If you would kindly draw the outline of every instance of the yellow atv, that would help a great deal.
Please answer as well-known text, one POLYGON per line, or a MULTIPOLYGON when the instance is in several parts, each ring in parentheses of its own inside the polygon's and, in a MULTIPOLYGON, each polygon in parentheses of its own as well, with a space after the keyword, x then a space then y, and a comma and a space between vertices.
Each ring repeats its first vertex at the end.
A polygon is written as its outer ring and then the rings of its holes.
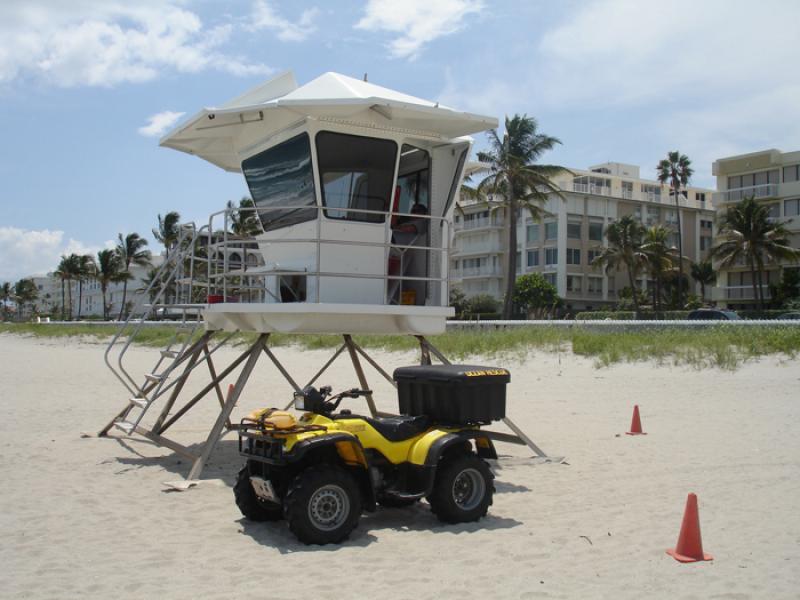
POLYGON ((295 395, 295 408, 305 412, 298 420, 290 413, 273 409, 258 410, 242 420, 239 432, 239 453, 247 459, 234 487, 236 502, 245 518, 258 521, 286 519, 291 531, 305 544, 337 543, 346 539, 357 524, 363 510, 374 512, 377 506, 406 506, 426 497, 438 519, 450 523, 476 521, 486 514, 494 492, 493 475, 484 458, 498 458, 491 440, 479 427, 505 416, 505 386, 511 377, 506 370, 461 365, 403 367, 395 371, 402 416, 364 417, 338 408, 342 400, 371 394, 369 390, 353 389, 331 396, 331 387, 307 388, 295 395))

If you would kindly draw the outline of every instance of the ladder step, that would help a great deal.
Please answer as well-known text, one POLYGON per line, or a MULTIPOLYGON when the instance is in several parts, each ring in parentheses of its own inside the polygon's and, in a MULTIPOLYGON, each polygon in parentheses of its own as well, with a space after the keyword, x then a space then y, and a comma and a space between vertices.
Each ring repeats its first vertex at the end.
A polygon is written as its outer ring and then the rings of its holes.
POLYGON ((144 378, 151 382, 159 382, 166 378, 165 377, 165 376, 161 374, 150 373, 146 373, 144 378))
POLYGON ((124 421, 118 421, 113 425, 117 428, 128 434, 130 434, 135 428, 135 424, 130 422, 124 421))
POLYGON ((149 402, 146 398, 138 397, 133 397, 129 399, 130 403, 135 405, 141 408, 145 408, 148 406, 149 402))
POLYGON ((180 353, 176 351, 170 350, 162 350, 161 352, 161 356, 165 358, 171 358, 173 359, 178 357, 180 353))

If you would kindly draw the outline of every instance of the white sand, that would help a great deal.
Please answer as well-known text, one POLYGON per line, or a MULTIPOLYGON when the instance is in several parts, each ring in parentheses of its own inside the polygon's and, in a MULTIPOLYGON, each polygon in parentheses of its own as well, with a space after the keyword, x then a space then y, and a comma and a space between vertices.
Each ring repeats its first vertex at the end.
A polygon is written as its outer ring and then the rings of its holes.
MULTIPOLYGON (((81 439, 81 431, 96 431, 123 405, 126 394, 101 363, 104 346, 0 335, 0 597, 14 598, 490 598, 799 598, 800 586, 800 363, 775 359, 747 364, 735 373, 635 364, 596 370, 590 361, 569 355, 535 354, 523 364, 510 364, 509 414, 549 454, 567 456, 568 465, 531 465, 518 458, 500 461, 494 505, 486 519, 472 525, 440 525, 424 503, 410 509, 385 509, 365 515, 349 541, 341 546, 307 547, 297 543, 284 524, 248 523, 239 514, 229 485, 240 464, 233 435, 224 439, 203 477, 224 479, 183 493, 166 493, 161 482, 185 476, 188 461, 140 439, 81 439), (664 553, 675 545, 688 492, 698 493, 704 546, 715 561, 683 565, 664 553), (625 436, 634 402, 640 405, 646 437, 625 436)), ((290 389, 265 359, 244 395, 237 414, 260 405, 284 405, 290 389)), ((200 442, 214 418, 215 401, 211 396, 171 433, 185 443, 200 442)), ((301 380, 313 373, 329 354, 278 348, 276 352, 301 380)), ((338 370, 322 380, 339 388, 357 383, 344 357, 338 370)), ((132 350, 133 372, 144 372, 154 360, 154 349, 132 350)), ((394 404, 393 392, 370 373, 385 409, 394 404)), ((413 355, 379 354, 388 369, 413 361, 413 355)), ((503 445, 500 454, 526 455, 521 448, 503 445)), ((219 363, 235 355, 226 350, 219 363)))

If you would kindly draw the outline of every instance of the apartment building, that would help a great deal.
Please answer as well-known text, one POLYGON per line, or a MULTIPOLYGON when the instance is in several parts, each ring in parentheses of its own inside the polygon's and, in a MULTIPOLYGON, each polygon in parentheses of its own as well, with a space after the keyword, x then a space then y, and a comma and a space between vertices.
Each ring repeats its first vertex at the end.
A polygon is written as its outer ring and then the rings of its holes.
MULTIPOLYGON (((548 214, 538 223, 524 211, 519 214, 517 234, 517 275, 537 271, 555 286, 570 311, 595 309, 616 304, 618 292, 629 285, 626 271, 607 275, 590 264, 607 243, 604 233, 609 224, 625 215, 632 215, 647 226, 661 224, 674 230, 670 242, 677 247, 678 210, 668 187, 656 181, 641 179, 638 166, 619 163, 604 163, 585 170, 571 168, 554 178, 554 183, 561 189, 565 200, 551 195, 545 207, 548 214)), ((501 299, 505 289, 507 234, 505 209, 492 200, 481 202, 462 202, 454 217, 454 236, 451 255, 451 281, 469 297, 485 292, 501 299)), ((683 237, 683 253, 695 262, 707 258, 714 234, 714 215, 712 190, 691 187, 681 193, 679 200, 683 237)), ((645 291, 651 283, 643 275, 636 283, 645 291)))
MULTIPOLYGON (((38 295, 33 307, 37 314, 51 314, 57 319, 62 313, 62 306, 69 307, 69 294, 71 290, 73 317, 78 316, 78 307, 80 302, 80 313, 82 317, 103 317, 103 298, 99 281, 90 279, 83 282, 81 292, 77 281, 65 283, 63 293, 63 306, 62 302, 62 281, 53 272, 45 275, 36 275, 31 277, 37 287, 38 295)), ((131 269, 132 279, 128 281, 126 303, 132 302, 135 304, 141 301, 150 267, 142 267, 134 265, 131 269)), ((124 285, 121 281, 108 284, 106 298, 111 318, 116 318, 121 311, 124 285)), ((163 256, 154 256, 152 260, 154 267, 163 264, 163 256)))
MULTIPOLYGON (((800 151, 784 152, 776 148, 752 153, 718 159, 712 164, 712 174, 716 176, 718 192, 714 194, 714 203, 720 212, 747 197, 753 197, 768 207, 770 218, 782 221, 791 233, 792 247, 800 248, 800 151)), ((713 297, 718 304, 740 309, 755 308, 756 302, 753 297, 752 276, 747 266, 742 263, 720 272, 713 297)), ((771 296, 767 285, 778 283, 784 270, 799 268, 796 263, 769 264, 763 277, 765 301, 771 296)))

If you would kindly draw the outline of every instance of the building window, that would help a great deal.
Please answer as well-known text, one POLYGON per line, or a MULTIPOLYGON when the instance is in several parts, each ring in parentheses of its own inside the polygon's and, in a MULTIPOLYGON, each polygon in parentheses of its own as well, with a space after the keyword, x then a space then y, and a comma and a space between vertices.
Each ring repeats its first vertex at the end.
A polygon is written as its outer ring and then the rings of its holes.
POLYGON ((580 221, 573 221, 567 223, 567 237, 571 239, 581 239, 582 235, 582 225, 580 221))
POLYGON ((526 240, 528 244, 535 243, 539 241, 539 226, 538 222, 533 224, 528 224, 526 227, 526 240))
POLYGON ((651 201, 660 201, 661 195, 661 186, 652 184, 642 184, 642 193, 645 199, 651 201))
POLYGON ((594 241, 602 241, 603 237, 603 222, 589 222, 589 240, 594 241))
POLYGON ((712 221, 708 220, 701 220, 700 222, 701 228, 704 228, 711 229, 713 224, 712 221))
POLYGON ((590 265, 592 265, 594 261, 602 252, 601 250, 588 250, 587 257, 589 266, 590 265))
POLYGON ((588 289, 587 290, 589 294, 594 295, 598 295, 602 294, 602 285, 603 277, 593 277, 591 276, 587 278, 588 289))
POLYGON ((580 249, 571 248, 567 248, 566 253, 567 258, 566 263, 572 265, 580 265, 580 249))
POLYGON ((633 182, 625 181, 621 181, 622 193, 622 197, 626 199, 633 199, 633 182))
POLYGON ((700 250, 703 251, 708 250, 711 246, 712 242, 712 238, 707 236, 701 236, 700 239, 700 250))
POLYGON ((527 253, 527 267, 534 267, 539 265, 539 250, 528 250, 527 253))
POLYGON ((567 292, 580 292, 582 285, 582 277, 574 275, 567 275, 567 292))
POLYGON ((558 233, 558 222, 546 222, 545 225, 545 240, 552 240, 557 239, 558 233))
POLYGON ((783 168, 783 181, 787 183, 790 182, 794 182, 800 180, 800 165, 794 165, 792 166, 788 166, 783 168))
POLYGON ((545 273, 544 275, 544 279, 549 283, 554 286, 556 286, 556 273, 545 273))
POLYGON ((647 225, 652 225, 657 224, 660 219, 661 215, 660 207, 651 206, 647 208, 647 225))
POLYGON ((703 192, 696 192, 695 197, 696 195, 696 200, 700 202, 705 202, 706 200, 706 194, 703 192))
POLYGON ((558 262, 558 248, 545 248, 545 265, 556 265, 558 262))
POLYGON ((768 211, 768 218, 780 218, 780 203, 772 203, 767 205, 768 211))
POLYGON ((791 199, 784 201, 784 216, 795 216, 800 215, 800 199, 791 199))

